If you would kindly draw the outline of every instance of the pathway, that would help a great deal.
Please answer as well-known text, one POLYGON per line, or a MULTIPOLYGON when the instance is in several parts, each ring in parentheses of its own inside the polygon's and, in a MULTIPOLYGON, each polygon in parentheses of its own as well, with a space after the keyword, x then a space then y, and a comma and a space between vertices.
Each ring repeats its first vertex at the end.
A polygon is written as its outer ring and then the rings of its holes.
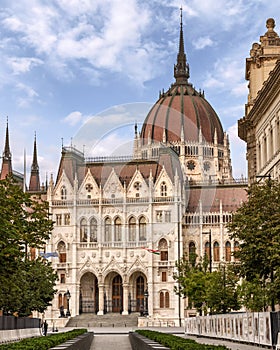
POLYGON ((111 350, 130 350, 132 349, 130 343, 128 334, 124 335, 112 334, 103 335, 97 334, 98 335, 94 335, 94 337, 90 350, 104 350, 102 349, 111 350))

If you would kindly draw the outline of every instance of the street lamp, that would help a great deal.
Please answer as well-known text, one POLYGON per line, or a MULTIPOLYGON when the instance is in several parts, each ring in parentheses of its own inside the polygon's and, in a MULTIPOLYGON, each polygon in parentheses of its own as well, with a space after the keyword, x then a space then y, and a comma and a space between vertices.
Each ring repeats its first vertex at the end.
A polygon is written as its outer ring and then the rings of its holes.
POLYGON ((202 234, 208 234, 209 238, 209 271, 211 274, 212 270, 212 250, 211 252, 212 248, 212 241, 211 230, 210 228, 208 232, 202 232, 202 234))
POLYGON ((67 292, 65 294, 67 301, 67 308, 66 317, 70 317, 71 316, 69 308, 69 301, 71 297, 71 295, 68 289, 67 292))
POLYGON ((147 316, 149 315, 148 310, 148 299, 149 295, 148 290, 147 288, 144 292, 144 299, 145 297, 144 301, 145 299, 144 309, 143 316, 147 316))

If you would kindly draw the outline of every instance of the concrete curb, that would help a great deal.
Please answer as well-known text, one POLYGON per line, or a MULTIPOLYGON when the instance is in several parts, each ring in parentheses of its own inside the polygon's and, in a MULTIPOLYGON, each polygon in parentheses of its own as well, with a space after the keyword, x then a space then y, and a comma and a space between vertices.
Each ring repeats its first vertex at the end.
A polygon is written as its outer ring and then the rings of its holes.
POLYGON ((93 332, 88 332, 77 337, 62 344, 56 346, 52 348, 49 349, 51 350, 89 350, 91 346, 93 340, 94 334, 93 332))
POLYGON ((170 348, 164 346, 139 334, 135 332, 129 332, 129 339, 133 350, 150 350, 155 349, 166 350, 170 350, 170 348))

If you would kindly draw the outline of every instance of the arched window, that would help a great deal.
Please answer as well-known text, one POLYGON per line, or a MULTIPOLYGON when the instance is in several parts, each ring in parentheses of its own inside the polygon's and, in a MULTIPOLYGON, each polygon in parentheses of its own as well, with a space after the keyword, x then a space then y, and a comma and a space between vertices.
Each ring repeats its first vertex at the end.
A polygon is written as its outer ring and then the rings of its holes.
POLYGON ((129 241, 135 241, 136 239, 136 219, 133 217, 132 216, 129 220, 129 241))
POLYGON ((160 308, 169 308, 170 306, 169 296, 169 292, 165 291, 162 291, 161 290, 159 299, 160 303, 160 308))
POLYGON ((206 256, 209 261, 210 259, 210 246, 209 242, 206 242, 205 245, 205 256, 206 256))
MULTIPOLYGON (((239 243, 240 242, 235 241, 234 244, 234 252, 238 252, 240 248, 239 243)), ((235 261, 239 261, 239 258, 235 258, 235 261)))
POLYGON ((220 249, 219 244, 218 242, 214 242, 213 249, 213 256, 215 262, 220 261, 220 249))
POLYGON ((165 308, 169 308, 169 292, 165 292, 165 308))
POLYGON ((121 236, 121 219, 118 217, 117 217, 114 222, 114 240, 117 241, 121 241, 122 237, 121 236))
POLYGON ((166 197, 167 195, 167 186, 165 182, 162 182, 160 188, 160 192, 161 196, 166 197))
POLYGON ((97 220, 94 218, 92 218, 90 222, 90 242, 97 242, 97 220))
POLYGON ((87 242, 87 222, 85 218, 83 218, 80 222, 80 241, 83 242, 87 242))
POLYGON ((63 303, 64 309, 67 309, 67 298, 66 293, 64 293, 63 298, 63 303))
POLYGON ((225 260, 228 262, 232 261, 231 260, 231 244, 228 240, 225 245, 225 260))
POLYGON ((105 221, 105 236, 104 238, 105 242, 111 242, 112 240, 112 233, 111 224, 111 220, 110 218, 106 218, 105 221))
POLYGON ((62 241, 60 241, 57 246, 57 248, 59 255, 59 262, 61 263, 65 263, 66 261, 66 246, 64 242, 62 241))
POLYGON ((196 247, 194 242, 190 242, 189 245, 189 259, 190 259, 192 258, 193 260, 196 254, 196 247))
POLYGON ((67 196, 67 191, 65 186, 62 186, 61 189, 61 200, 66 200, 67 196))
POLYGON ((160 258, 161 261, 168 261, 168 245, 166 240, 165 239, 161 239, 159 242, 160 258))
POLYGON ((139 221, 139 240, 142 241, 146 241, 147 237, 146 239, 146 220, 144 216, 142 216, 139 221))
POLYGON ((64 309, 67 309, 67 299, 65 295, 64 293, 64 295, 61 293, 59 293, 58 298, 58 308, 60 309, 62 305, 64 309))
POLYGON ((59 293, 58 298, 58 307, 59 309, 62 305, 63 307, 63 300, 62 295, 63 294, 59 293))

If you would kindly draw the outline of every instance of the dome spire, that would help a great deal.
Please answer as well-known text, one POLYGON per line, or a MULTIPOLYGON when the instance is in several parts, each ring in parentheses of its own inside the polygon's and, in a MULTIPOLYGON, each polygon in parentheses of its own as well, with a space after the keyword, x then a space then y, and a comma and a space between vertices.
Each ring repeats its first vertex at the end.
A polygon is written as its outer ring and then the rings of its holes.
POLYGON ((180 84, 179 85, 188 83, 189 73, 189 65, 187 64, 185 51, 184 48, 183 28, 182 13, 182 6, 180 9, 180 30, 179 47, 179 51, 177 55, 177 62, 175 66, 174 67, 174 76, 176 80, 176 84, 180 84))

